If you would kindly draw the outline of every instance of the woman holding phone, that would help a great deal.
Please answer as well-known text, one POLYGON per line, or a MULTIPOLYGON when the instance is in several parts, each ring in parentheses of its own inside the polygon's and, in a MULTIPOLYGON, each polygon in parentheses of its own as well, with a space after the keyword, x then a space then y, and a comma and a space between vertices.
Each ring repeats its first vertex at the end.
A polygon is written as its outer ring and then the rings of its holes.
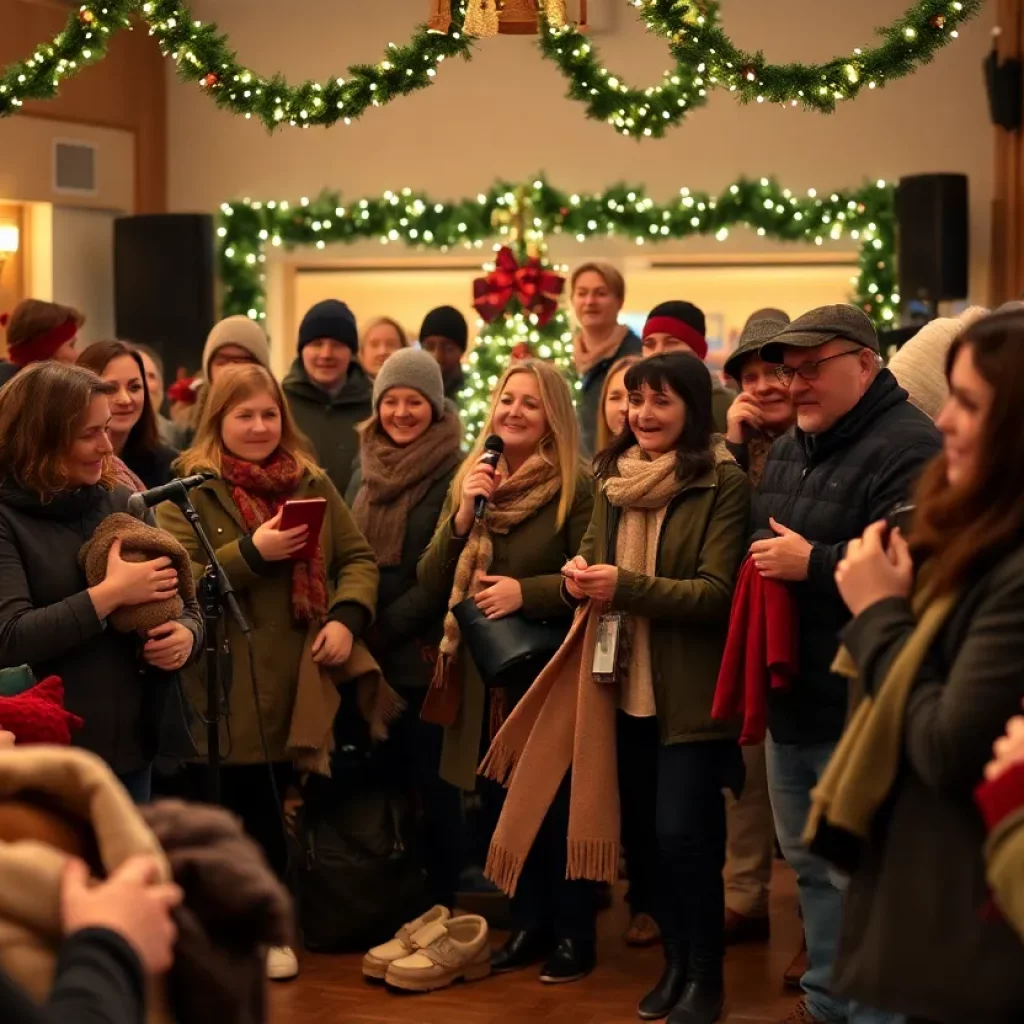
MULTIPOLYGON (((376 606, 378 571, 373 554, 334 486, 314 460, 307 442, 296 428, 278 382, 263 366, 252 364, 225 368, 214 382, 192 446, 176 464, 181 475, 209 472, 215 476, 189 494, 251 627, 251 648, 233 620, 223 623, 231 652, 228 710, 221 732, 222 804, 240 816, 249 834, 260 844, 279 877, 284 877, 287 859, 279 807, 274 805, 266 764, 271 763, 282 794, 292 774, 287 745, 302 662, 311 641, 313 661, 324 666, 342 665, 350 656, 354 639, 370 624, 376 606), (291 500, 325 500, 324 522, 311 557, 298 559, 310 541, 308 525, 281 529, 291 500)), ((206 569, 206 558, 181 510, 169 502, 158 507, 158 521, 189 550, 197 580, 206 569)), ((268 958, 268 974, 275 979, 294 977, 299 967, 291 949, 278 949, 268 958)), ((184 678, 193 706, 205 712, 207 701, 204 667, 198 666, 184 678)), ((201 756, 205 755, 205 733, 194 736, 201 756)))
MULTIPOLYGON (((579 434, 568 385, 552 364, 527 360, 507 368, 495 389, 485 427, 455 476, 434 537, 419 563, 418 576, 442 610, 471 597, 489 618, 496 619, 519 612, 531 619, 571 614, 562 598, 560 570, 582 541, 593 507, 593 480, 579 458, 579 434), (497 469, 485 463, 484 440, 495 433, 505 445, 497 469), (487 499, 483 519, 475 518, 476 499, 487 499)), ((575 981, 590 972, 595 962, 593 891, 587 882, 566 881, 565 823, 558 817, 569 814, 567 798, 557 804, 513 902, 514 925, 511 938, 491 962, 494 971, 513 971, 545 960, 540 979, 547 983, 575 981)), ((463 642, 453 616, 447 615, 437 669, 424 705, 424 715, 446 724, 441 766, 441 777, 469 792, 476 788, 476 770, 493 732, 521 694, 487 689, 463 642)), ((488 809, 496 813, 503 791, 491 782, 481 787, 488 809)))

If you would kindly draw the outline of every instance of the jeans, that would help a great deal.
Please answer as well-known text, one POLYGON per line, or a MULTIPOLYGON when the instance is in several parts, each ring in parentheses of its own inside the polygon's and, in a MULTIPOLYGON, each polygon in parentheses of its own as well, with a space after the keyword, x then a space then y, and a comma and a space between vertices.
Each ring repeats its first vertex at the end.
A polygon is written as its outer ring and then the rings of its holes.
POLYGON ((723 873, 726 841, 725 789, 741 790, 744 768, 738 745, 730 739, 667 745, 659 749, 656 824, 661 867, 660 901, 656 916, 665 940, 688 947, 691 974, 720 982, 724 952, 724 915, 725 905, 723 873))
POLYGON ((834 742, 804 745, 776 744, 769 735, 765 744, 770 794, 778 839, 787 862, 796 874, 808 952, 808 968, 801 981, 808 1008, 815 1017, 824 1022, 845 1022, 849 1024, 902 1024, 904 1017, 871 1009, 836 996, 830 990, 832 968, 838 946, 845 880, 830 869, 826 863, 808 850, 801 837, 810 811, 810 793, 821 777, 835 748, 834 742))
POLYGON ((626 899, 632 915, 646 913, 653 916, 659 901, 660 866, 656 827, 659 741, 657 718, 636 718, 619 711, 617 722, 618 772, 621 806, 621 836, 629 883, 626 899))
POLYGON ((149 803, 152 798, 152 764, 148 764, 143 768, 119 775, 119 780, 128 792, 134 803, 139 805, 149 803))

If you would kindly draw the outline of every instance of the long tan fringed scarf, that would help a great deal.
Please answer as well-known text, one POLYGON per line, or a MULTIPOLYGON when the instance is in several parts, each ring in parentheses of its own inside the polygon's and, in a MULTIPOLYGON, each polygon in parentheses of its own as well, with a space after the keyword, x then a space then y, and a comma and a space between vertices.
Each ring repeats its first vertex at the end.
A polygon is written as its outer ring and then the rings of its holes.
MULTIPOLYGON (((484 874, 512 896, 528 854, 567 771, 572 771, 566 877, 613 883, 617 880, 620 844, 620 808, 617 769, 616 715, 620 696, 618 688, 593 682, 592 663, 599 619, 606 603, 589 601, 581 605, 564 644, 518 704, 496 736, 479 770, 482 775, 509 786, 502 813, 490 846, 484 874)), ((610 502, 626 508, 619 530, 627 536, 618 547, 644 572, 656 553, 658 536, 669 500, 688 483, 675 478, 675 455, 651 461, 635 447, 618 460, 619 477, 606 481, 604 488, 610 502)), ((732 459, 716 437, 715 459, 732 459)), ((631 675, 637 674, 637 644, 632 650, 631 675)), ((650 659, 646 654, 649 686, 650 659)))
POLYGON ((555 498, 560 490, 560 474, 556 468, 539 453, 529 457, 516 472, 510 475, 504 459, 498 467, 503 479, 488 504, 484 520, 475 521, 458 561, 431 688, 424 702, 423 718, 436 724, 449 725, 454 723, 461 701, 461 693, 453 674, 453 666, 461 641, 460 630, 451 609, 465 599, 481 591, 480 577, 488 574, 493 558, 493 534, 506 534, 555 498))
MULTIPOLYGON (((893 661, 882 684, 873 695, 866 695, 857 707, 818 784, 811 792, 811 808, 804 832, 804 842, 847 871, 851 865, 834 858, 836 853, 843 855, 868 837, 875 817, 893 787, 902 757, 906 706, 919 671, 935 639, 956 603, 958 594, 949 593, 933 598, 928 583, 928 565, 921 570, 911 605, 918 624, 893 661)), ((841 647, 831 670, 854 680, 859 673, 848 651, 841 647)))
POLYGON ((393 566, 400 563, 409 513, 421 500, 436 480, 450 472, 460 461, 461 424, 457 413, 449 410, 441 420, 433 424, 418 438, 404 447, 397 446, 379 430, 376 419, 370 420, 360 428, 360 461, 363 484, 352 506, 353 517, 373 550, 380 567, 393 566))
POLYGON ((614 356, 628 333, 628 328, 623 325, 618 325, 610 336, 598 345, 589 343, 581 330, 573 338, 573 357, 575 366, 578 373, 583 376, 599 363, 614 356))

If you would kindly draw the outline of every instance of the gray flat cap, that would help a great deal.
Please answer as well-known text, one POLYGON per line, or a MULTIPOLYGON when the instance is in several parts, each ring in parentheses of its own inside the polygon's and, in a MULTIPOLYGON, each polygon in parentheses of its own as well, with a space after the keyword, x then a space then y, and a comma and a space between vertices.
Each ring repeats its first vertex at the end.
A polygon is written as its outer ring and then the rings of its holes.
POLYGON ((762 356, 766 361, 781 363, 785 347, 813 348, 838 338, 845 339, 879 354, 880 348, 876 330, 867 315, 857 307, 846 303, 816 308, 801 316, 762 348, 762 356))
POLYGON ((760 352, 765 345, 787 329, 788 321, 764 318, 766 319, 749 319, 741 334, 736 348, 725 361, 723 368, 727 375, 738 381, 742 364, 748 355, 760 352))

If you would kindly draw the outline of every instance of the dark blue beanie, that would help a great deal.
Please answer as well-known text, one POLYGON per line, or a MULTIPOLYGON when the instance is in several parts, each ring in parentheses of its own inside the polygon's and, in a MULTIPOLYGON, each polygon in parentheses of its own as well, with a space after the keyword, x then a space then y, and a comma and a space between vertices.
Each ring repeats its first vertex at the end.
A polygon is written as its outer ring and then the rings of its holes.
POLYGON ((300 354, 306 344, 318 339, 329 338, 347 345, 356 354, 358 350, 358 334, 355 316, 346 304, 338 300, 328 299, 314 305, 304 316, 299 331, 298 346, 300 354))

